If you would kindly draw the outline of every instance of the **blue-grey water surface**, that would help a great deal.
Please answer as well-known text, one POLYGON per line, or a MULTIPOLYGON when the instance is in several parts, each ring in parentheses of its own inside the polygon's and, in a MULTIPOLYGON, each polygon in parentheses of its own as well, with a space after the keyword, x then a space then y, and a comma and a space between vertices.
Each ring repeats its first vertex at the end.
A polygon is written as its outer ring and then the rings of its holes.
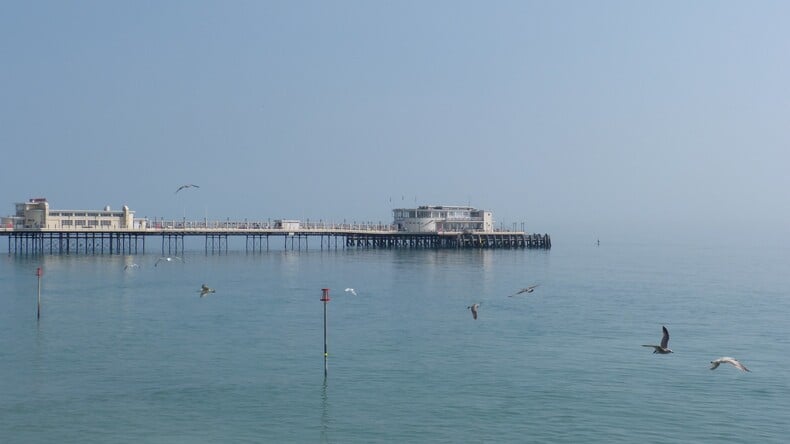
POLYGON ((790 432, 790 279, 787 249, 675 247, 627 244, 559 246, 551 250, 327 250, 211 253, 187 252, 182 262, 154 264, 159 254, 0 256, 0 443, 429 442, 661 442, 785 443, 790 432), (323 379, 323 304, 319 301, 323 287, 331 288, 328 308, 329 376, 323 379), (659 343, 662 324, 670 329, 672 354, 658 355, 640 345, 659 343), (709 371, 709 361, 720 356, 735 356, 753 371, 746 373, 727 365, 709 371), (36 267, 44 268, 41 321, 36 322, 36 267), (507 297, 519 288, 540 283, 533 294, 507 297), (217 292, 201 299, 198 290, 205 281, 217 292), (473 320, 467 305, 480 302, 480 319, 473 320), (342 290, 355 287, 357 297, 342 290), (131 262, 141 267, 123 270, 131 262))

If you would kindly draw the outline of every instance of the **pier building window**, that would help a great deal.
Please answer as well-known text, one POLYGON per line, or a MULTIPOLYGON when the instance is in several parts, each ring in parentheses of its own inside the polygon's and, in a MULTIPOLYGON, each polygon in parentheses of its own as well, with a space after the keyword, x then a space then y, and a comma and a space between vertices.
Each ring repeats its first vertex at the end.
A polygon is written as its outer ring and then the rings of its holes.
POLYGON ((65 227, 69 227, 73 225, 73 221, 71 220, 62 220, 61 223, 61 225, 65 227))

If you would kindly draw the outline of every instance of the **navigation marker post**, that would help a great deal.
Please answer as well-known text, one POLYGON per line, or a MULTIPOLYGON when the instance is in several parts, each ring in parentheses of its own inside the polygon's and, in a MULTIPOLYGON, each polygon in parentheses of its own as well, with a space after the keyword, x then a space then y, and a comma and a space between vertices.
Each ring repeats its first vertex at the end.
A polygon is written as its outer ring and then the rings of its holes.
POLYGON ((322 288, 322 298, 320 299, 324 304, 324 331, 323 329, 324 335, 323 334, 324 341, 324 367, 325 379, 328 374, 328 360, 327 337, 327 305, 330 300, 328 288, 322 288))
POLYGON ((40 320, 41 304, 41 279, 43 274, 42 269, 41 267, 37 267, 36 275, 38 279, 38 293, 37 314, 37 320, 40 320))

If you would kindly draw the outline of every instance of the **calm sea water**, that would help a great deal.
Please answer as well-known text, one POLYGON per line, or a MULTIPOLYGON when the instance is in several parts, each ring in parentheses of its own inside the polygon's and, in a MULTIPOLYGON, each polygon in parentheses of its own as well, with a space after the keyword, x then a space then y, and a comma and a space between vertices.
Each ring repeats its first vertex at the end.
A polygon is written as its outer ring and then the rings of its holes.
POLYGON ((557 241, 551 251, 508 250, 458 251, 357 250, 208 254, 188 251, 183 262, 153 264, 159 255, 0 257, 0 443, 389 442, 677 442, 785 443, 790 432, 790 273, 790 252, 784 249, 672 248, 654 245, 564 245, 557 241), (329 287, 329 377, 323 374, 323 287, 329 287), (656 355, 640 345, 659 342, 662 324, 669 328, 674 355, 656 355), (727 365, 709 371, 710 359, 734 355, 753 371, 747 374, 727 365), (42 319, 36 322, 36 267, 43 266, 42 319), (540 283, 533 294, 510 299, 515 289, 540 283), (198 289, 204 282, 217 289, 216 293, 200 299, 198 289), (481 303, 479 320, 473 320, 467 305, 481 303), (135 262, 141 267, 124 271, 124 265, 135 262), (342 290, 355 287, 357 297, 342 290))

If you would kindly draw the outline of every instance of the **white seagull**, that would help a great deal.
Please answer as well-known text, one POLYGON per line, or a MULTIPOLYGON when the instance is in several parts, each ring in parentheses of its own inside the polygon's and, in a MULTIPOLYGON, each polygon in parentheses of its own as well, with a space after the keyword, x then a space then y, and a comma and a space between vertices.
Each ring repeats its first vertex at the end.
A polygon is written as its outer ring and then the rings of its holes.
POLYGON ((205 283, 201 285, 201 290, 199 290, 201 298, 211 293, 215 293, 215 289, 208 287, 205 283))
POLYGON ((660 345, 641 345, 644 347, 650 347, 654 348, 654 353, 664 354, 673 353, 673 351, 668 348, 669 334, 667 328, 664 326, 662 326, 663 334, 662 339, 660 345))
POLYGON ((178 187, 174 194, 176 194, 183 189, 188 188, 201 188, 197 185, 193 184, 186 184, 178 187))
POLYGON ((478 316, 479 303, 475 303, 467 307, 467 309, 470 309, 473 317, 475 320, 479 317, 478 316))
POLYGON ((750 370, 734 358, 730 357, 721 357, 712 361, 711 360, 712 367, 711 365, 710 371, 716 369, 720 364, 725 363, 730 364, 739 369, 743 371, 749 372, 750 370))
POLYGON ((167 256, 169 257, 161 257, 157 259, 154 265, 156 268, 158 265, 158 263, 162 261, 171 262, 175 260, 182 260, 181 258, 176 256, 172 257, 167 256))
POLYGON ((353 294, 355 296, 357 296, 357 294, 354 288, 347 288, 343 291, 353 294))
POLYGON ((535 288, 539 286, 539 284, 538 284, 523 288, 508 297, 512 297, 523 293, 531 293, 533 292, 535 288))
POLYGON ((124 266, 124 270, 126 270, 132 268, 139 268, 139 265, 136 263, 131 263, 133 264, 128 264, 124 266))

